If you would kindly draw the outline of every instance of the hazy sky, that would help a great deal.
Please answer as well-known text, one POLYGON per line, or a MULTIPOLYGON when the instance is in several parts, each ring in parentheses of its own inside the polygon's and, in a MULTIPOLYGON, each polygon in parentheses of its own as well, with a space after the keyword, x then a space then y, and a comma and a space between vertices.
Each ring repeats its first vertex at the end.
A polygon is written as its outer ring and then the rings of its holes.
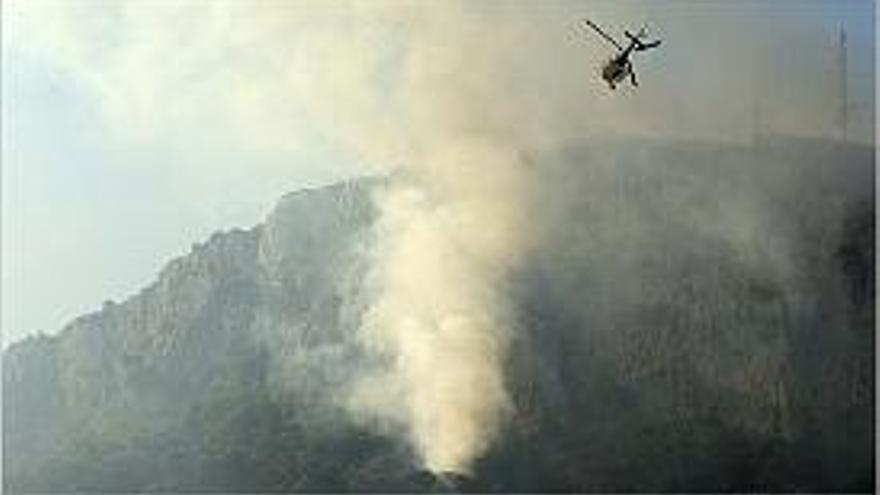
MULTIPOLYGON (((55 332, 75 316, 98 309, 105 299, 123 300, 152 281, 163 264, 217 230, 258 224, 281 193, 383 168, 351 143, 366 125, 396 130, 395 111, 399 61, 418 33, 420 2, 216 1, 134 1, 12 0, 4 3, 2 58, 3 177, 2 202, 2 326, 6 343, 36 331, 55 332)), ((473 44, 492 37, 495 17, 515 18, 530 29, 504 54, 530 62, 523 72, 499 75, 500 92, 537 101, 530 106, 548 112, 579 112, 583 120, 547 131, 550 140, 568 141, 629 134, 699 139, 748 139, 759 114, 763 129, 817 137, 833 133, 838 89, 835 65, 837 26, 845 26, 850 38, 849 75, 851 137, 866 143, 874 138, 874 9, 871 1, 649 1, 638 2, 502 1, 470 2, 463 9, 476 26, 473 44), (652 33, 664 39, 664 47, 637 60, 642 88, 610 94, 596 76, 597 66, 608 53, 598 39, 579 39, 571 24, 587 14, 616 32, 648 22, 652 33)))

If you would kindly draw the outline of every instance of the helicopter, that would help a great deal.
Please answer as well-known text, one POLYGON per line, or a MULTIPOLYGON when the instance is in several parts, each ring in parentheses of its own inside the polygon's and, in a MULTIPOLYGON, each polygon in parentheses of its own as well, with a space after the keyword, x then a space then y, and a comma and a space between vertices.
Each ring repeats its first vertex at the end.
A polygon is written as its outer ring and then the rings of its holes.
POLYGON ((654 48, 661 44, 660 40, 649 42, 641 42, 648 35, 644 26, 634 35, 628 31, 624 31, 625 36, 629 39, 629 45, 624 47, 616 40, 605 32, 597 25, 589 19, 582 19, 580 24, 590 27, 604 39, 612 44, 618 49, 618 53, 607 61, 602 68, 601 77, 608 83, 611 90, 615 90, 617 85, 629 77, 631 83, 635 88, 639 85, 629 56, 634 52, 639 52, 654 48))

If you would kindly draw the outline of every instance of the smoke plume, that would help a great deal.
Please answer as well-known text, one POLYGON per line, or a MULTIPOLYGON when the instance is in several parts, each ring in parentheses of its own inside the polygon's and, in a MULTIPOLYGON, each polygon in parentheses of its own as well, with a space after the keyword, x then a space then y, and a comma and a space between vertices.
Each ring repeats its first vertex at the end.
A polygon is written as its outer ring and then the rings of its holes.
POLYGON ((473 459, 485 451, 510 408, 502 368, 513 326, 505 282, 527 248, 528 168, 518 148, 523 145, 511 123, 519 122, 494 94, 491 74, 499 68, 494 44, 507 40, 494 40, 470 55, 465 68, 462 47, 455 46, 456 34, 448 29, 467 29, 467 22, 458 22, 446 13, 435 15, 427 29, 439 29, 453 47, 434 43, 424 46, 411 46, 403 68, 404 121, 408 124, 402 149, 409 150, 401 170, 392 177, 389 187, 377 198, 381 216, 373 277, 378 289, 363 319, 362 336, 368 347, 384 358, 380 372, 359 385, 354 402, 356 407, 403 430, 426 468, 434 472, 467 472, 473 459))

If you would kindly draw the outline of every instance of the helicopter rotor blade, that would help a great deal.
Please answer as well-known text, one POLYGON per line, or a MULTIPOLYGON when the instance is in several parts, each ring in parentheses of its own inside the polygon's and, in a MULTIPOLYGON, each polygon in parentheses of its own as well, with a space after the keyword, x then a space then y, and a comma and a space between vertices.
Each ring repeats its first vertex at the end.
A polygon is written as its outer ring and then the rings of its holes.
POLYGON ((585 18, 586 19, 582 19, 582 23, 588 26, 597 32, 601 37, 615 46, 619 50, 623 51, 624 49, 616 40, 607 34, 605 32, 589 19, 585 18))

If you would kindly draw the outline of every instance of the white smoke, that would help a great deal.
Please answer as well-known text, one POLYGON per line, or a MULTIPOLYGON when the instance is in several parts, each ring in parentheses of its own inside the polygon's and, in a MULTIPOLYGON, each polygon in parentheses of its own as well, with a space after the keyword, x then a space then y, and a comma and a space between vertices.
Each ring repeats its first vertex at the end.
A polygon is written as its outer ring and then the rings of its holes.
POLYGON ((504 383, 503 364, 513 328, 505 281, 528 247, 529 169, 518 149, 525 143, 515 138, 518 107, 505 108, 494 90, 494 71, 498 70, 498 45, 509 40, 489 41, 466 58, 456 40, 471 37, 459 31, 475 27, 445 11, 432 13, 427 30, 437 29, 447 44, 438 43, 439 37, 427 38, 431 43, 411 45, 403 70, 402 88, 406 141, 394 150, 408 150, 402 170, 377 200, 381 214, 379 242, 374 275, 379 289, 363 320, 362 337, 368 346, 386 359, 383 370, 359 384, 352 402, 356 409, 393 424, 406 433, 425 467, 434 472, 467 472, 473 460, 487 449, 510 406, 504 383))
POLYGON ((471 460, 488 446, 508 405, 502 372, 502 362, 511 330, 504 295, 498 287, 507 266, 498 266, 496 254, 462 236, 468 231, 457 228, 468 214, 467 206, 461 204, 431 205, 422 188, 402 186, 392 188, 381 201, 383 219, 380 226, 388 236, 384 243, 382 257, 377 267, 382 289, 365 318, 363 330, 365 339, 372 348, 388 358, 389 364, 385 373, 361 384, 357 405, 403 426, 426 467, 436 472, 450 471, 465 472, 471 460), (364 402, 365 393, 373 402, 364 402))

